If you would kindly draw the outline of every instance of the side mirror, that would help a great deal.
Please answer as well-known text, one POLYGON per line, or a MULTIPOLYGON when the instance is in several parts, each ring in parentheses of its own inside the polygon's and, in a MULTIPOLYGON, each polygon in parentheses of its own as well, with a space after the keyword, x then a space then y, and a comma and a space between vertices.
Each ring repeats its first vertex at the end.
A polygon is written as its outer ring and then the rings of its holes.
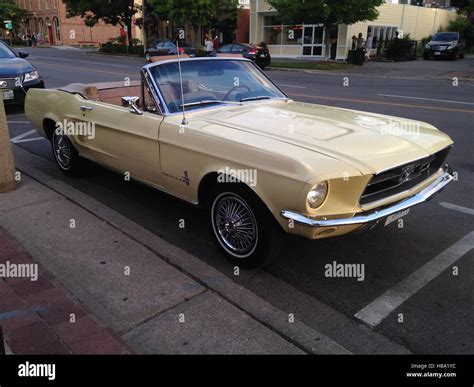
POLYGON ((24 51, 18 51, 18 57, 21 58, 27 58, 29 55, 29 53, 24 51))
POLYGON ((143 113, 137 106, 137 105, 139 101, 139 97, 135 96, 124 96, 126 97, 122 97, 122 105, 125 107, 130 107, 130 113, 136 114, 139 115, 143 115, 143 113))

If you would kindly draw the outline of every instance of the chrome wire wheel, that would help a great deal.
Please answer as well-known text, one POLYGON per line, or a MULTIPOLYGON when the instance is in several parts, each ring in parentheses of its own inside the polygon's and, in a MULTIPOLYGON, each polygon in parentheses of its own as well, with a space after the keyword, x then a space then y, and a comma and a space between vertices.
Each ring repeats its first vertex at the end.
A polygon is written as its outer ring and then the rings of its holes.
POLYGON ((251 255, 256 249, 258 242, 258 228, 255 216, 251 208, 244 200, 234 193, 227 192, 221 194, 214 199, 211 211, 211 216, 212 226, 217 239, 221 245, 228 253, 237 258, 245 258, 251 255))
POLYGON ((63 170, 67 170, 71 168, 72 156, 72 151, 71 144, 68 138, 62 132, 58 133, 55 132, 53 135, 53 150, 55 158, 58 164, 63 170))

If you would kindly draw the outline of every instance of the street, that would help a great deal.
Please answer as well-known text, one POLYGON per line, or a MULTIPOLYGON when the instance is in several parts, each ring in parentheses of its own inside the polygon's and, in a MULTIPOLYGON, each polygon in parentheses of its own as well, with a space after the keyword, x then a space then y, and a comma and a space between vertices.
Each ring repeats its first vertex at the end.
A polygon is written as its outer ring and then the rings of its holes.
MULTIPOLYGON (((234 267, 224 259, 214 244, 206 226, 206 214, 169 196, 137 183, 124 181, 120 176, 98 166, 91 167, 89 176, 74 179, 63 176, 54 163, 49 142, 39 137, 21 110, 16 109, 6 112, 12 143, 45 160, 41 171, 83 192, 169 242, 216 268, 237 283, 273 305, 316 329, 353 353, 410 352, 418 354, 469 354, 474 352, 474 333, 472 328, 474 296, 474 160, 473 156, 474 82, 462 79, 462 74, 473 69, 474 57, 458 61, 422 61, 402 63, 370 63, 360 69, 331 72, 299 72, 267 69, 266 73, 291 98, 301 101, 397 116, 428 122, 451 136, 456 144, 448 160, 458 179, 427 204, 412 209, 402 223, 395 222, 385 227, 381 225, 370 231, 338 238, 313 241, 292 237, 285 238, 283 250, 279 260, 261 270, 241 271, 239 276, 234 275, 234 267), (329 278, 325 276, 325 265, 334 261, 338 263, 365 263, 365 277, 362 282, 352 278, 329 278), (375 326, 369 325, 370 305, 376 308, 379 299, 391 301, 390 291, 404 294, 404 302, 391 308, 375 326), (181 219, 185 220, 185 228, 178 227, 181 219)), ((139 71, 144 62, 140 59, 92 54, 76 49, 31 48, 29 61, 39 68, 48 89, 69 84, 132 80, 140 80, 139 71)))

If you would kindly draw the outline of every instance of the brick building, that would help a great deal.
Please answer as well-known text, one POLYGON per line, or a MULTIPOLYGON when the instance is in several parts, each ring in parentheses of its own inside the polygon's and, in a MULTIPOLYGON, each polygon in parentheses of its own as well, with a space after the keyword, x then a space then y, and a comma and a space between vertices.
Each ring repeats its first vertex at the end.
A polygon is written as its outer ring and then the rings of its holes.
MULTIPOLYGON (((66 5, 60 0, 16 0, 16 4, 28 12, 27 18, 23 22, 20 33, 27 34, 40 33, 42 39, 40 44, 63 45, 77 45, 92 44, 96 45, 107 42, 111 38, 115 38, 125 33, 119 26, 114 26, 100 22, 91 28, 86 26, 83 19, 79 17, 68 18, 66 15, 66 5)), ((135 35, 135 29, 132 34, 135 35)))

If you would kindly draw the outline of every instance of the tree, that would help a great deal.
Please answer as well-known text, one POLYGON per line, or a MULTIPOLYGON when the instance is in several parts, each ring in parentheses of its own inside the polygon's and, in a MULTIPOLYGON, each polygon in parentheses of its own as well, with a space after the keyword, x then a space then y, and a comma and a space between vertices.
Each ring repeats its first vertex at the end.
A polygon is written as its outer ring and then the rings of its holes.
POLYGON ((215 27, 222 21, 235 18, 237 13, 238 0, 151 0, 150 3, 154 8, 154 13, 162 19, 165 15, 173 24, 184 26, 190 24, 196 33, 202 28, 210 28, 215 27))
POLYGON ((10 0, 0 0, 0 21, 2 28, 4 20, 11 20, 13 24, 14 28, 20 25, 22 19, 26 16, 27 12, 21 8, 16 5, 14 1, 10 0))
POLYGON ((132 25, 133 17, 139 10, 139 6, 135 5, 135 0, 63 0, 66 6, 68 17, 79 16, 88 20, 89 26, 93 19, 97 22, 101 20, 107 24, 118 25, 122 27, 127 27, 129 42, 132 38, 132 25))
MULTIPOLYGON (((378 12, 377 7, 384 3, 384 0, 282 0, 268 0, 269 4, 278 11, 285 24, 296 24, 300 23, 311 24, 323 24, 326 31, 329 31, 333 25, 344 24, 353 24, 361 21, 374 20, 378 17, 378 12)), ((326 57, 329 57, 330 34, 326 32, 326 57)))

